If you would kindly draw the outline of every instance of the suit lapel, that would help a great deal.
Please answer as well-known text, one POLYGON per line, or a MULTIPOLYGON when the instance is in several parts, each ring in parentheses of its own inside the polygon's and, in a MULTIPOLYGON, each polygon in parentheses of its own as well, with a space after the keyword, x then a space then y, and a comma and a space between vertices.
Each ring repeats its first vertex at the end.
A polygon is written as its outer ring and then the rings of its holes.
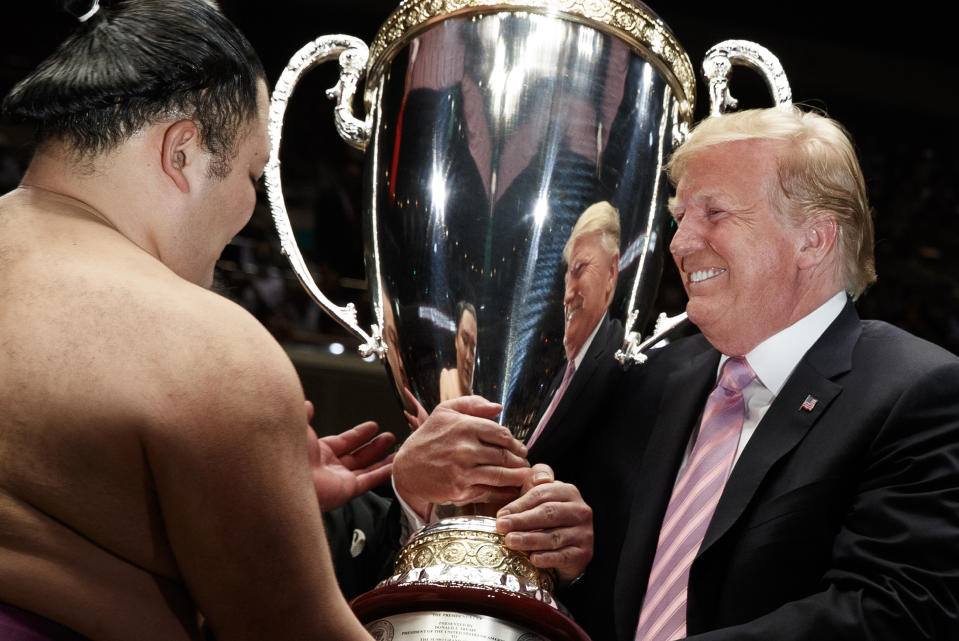
MULTIPOLYGON (((579 369, 575 372, 568 388, 560 400, 544 430, 543 435, 550 434, 547 438, 539 437, 533 446, 537 460, 542 460, 549 455, 543 452, 562 451, 565 444, 563 436, 567 429, 574 429, 580 421, 568 421, 569 414, 574 413, 574 409, 582 405, 577 400, 587 388, 590 380, 598 369, 602 358, 611 358, 607 351, 606 346, 615 327, 607 317, 601 321, 601 325, 589 347, 579 369)), ((555 377, 539 415, 540 418, 546 412, 553 397, 558 390, 568 363, 555 377)))
POLYGON ((575 373, 567 390, 561 399, 552 420, 561 419, 571 408, 576 406, 576 400, 588 386, 590 380, 598 369, 600 360, 604 356, 608 357, 606 347, 609 329, 609 322, 604 320, 589 348, 579 368, 575 373))
POLYGON ((801 360, 766 413, 733 469, 706 533, 698 555, 703 555, 724 535, 741 516, 771 468, 783 457, 799 444, 811 428, 825 413, 832 402, 842 392, 842 386, 831 380, 851 368, 851 353, 861 330, 857 315, 851 303, 847 303, 840 315, 801 360), (803 403, 808 397, 815 399, 812 409, 803 408, 803 403))
POLYGON ((618 638, 633 639, 640 608, 657 543, 660 528, 672 490, 678 468, 686 449, 692 431, 698 420, 710 389, 714 384, 720 354, 711 348, 700 352, 668 374, 663 390, 650 441, 634 476, 633 484, 642 490, 635 492, 616 579, 614 606, 618 638))

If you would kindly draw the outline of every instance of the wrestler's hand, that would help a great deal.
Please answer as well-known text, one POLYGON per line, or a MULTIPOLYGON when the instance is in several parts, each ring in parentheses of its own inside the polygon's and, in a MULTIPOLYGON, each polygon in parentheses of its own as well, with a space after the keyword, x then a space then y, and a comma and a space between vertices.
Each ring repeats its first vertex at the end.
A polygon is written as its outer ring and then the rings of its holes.
MULTIPOLYGON (((390 477, 393 455, 381 458, 395 443, 395 436, 390 433, 377 434, 378 426, 375 422, 367 421, 337 435, 318 438, 311 428, 307 428, 309 458, 313 482, 319 503, 323 511, 334 509, 386 481, 390 477)), ((311 420, 313 415, 313 404, 306 401, 307 421, 311 420)))
POLYGON ((477 396, 465 396, 448 400, 437 406, 425 422, 409 436, 396 454, 393 469, 393 484, 400 497, 424 519, 428 520, 430 504, 449 504, 462 505, 470 503, 505 502, 515 498, 528 475, 525 446, 513 437, 509 430, 491 420, 502 411, 502 407, 477 396))
POLYGON ((536 464, 529 471, 528 479, 519 498, 498 511, 496 529, 505 536, 505 545, 511 549, 529 552, 532 563, 540 568, 555 568, 563 586, 582 574, 593 556, 593 533, 592 510, 583 500, 577 488, 573 485, 554 480, 553 470, 544 464, 536 464))
POLYGON ((404 407, 409 407, 415 410, 415 414, 407 409, 404 408, 404 415, 411 430, 414 431, 420 427, 429 417, 429 415, 424 408, 408 388, 404 387, 403 394, 405 401, 404 407))

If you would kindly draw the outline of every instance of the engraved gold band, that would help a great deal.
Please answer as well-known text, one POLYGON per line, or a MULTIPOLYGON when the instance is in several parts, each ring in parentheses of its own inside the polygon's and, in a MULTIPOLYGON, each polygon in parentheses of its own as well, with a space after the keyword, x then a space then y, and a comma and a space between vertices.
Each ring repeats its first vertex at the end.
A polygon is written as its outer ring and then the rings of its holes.
POLYGON ((666 72, 678 100, 680 118, 691 123, 695 101, 695 75, 689 58, 672 33, 657 19, 629 0, 406 0, 387 19, 377 34, 370 48, 369 76, 374 77, 380 73, 379 67, 387 63, 401 46, 433 24, 452 17, 474 14, 507 11, 523 11, 548 15, 555 15, 583 23, 620 38, 639 53, 666 72))
POLYGON ((526 554, 508 549, 504 544, 504 537, 500 534, 475 530, 459 529, 418 536, 403 548, 395 563, 394 572, 400 574, 416 569, 442 565, 485 568, 523 579, 534 587, 551 592, 554 586, 554 580, 552 572, 535 567, 526 554))

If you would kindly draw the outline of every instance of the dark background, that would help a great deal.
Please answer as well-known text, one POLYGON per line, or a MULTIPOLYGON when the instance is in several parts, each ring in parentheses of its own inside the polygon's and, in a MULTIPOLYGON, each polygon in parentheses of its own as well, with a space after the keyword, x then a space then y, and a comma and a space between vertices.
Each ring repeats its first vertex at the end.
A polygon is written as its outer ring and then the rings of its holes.
MULTIPOLYGON (((862 316, 886 320, 959 353, 959 199, 957 195, 959 126, 956 121, 959 76, 954 55, 955 32, 939 2, 912 2, 881 11, 877 2, 719 3, 660 1, 652 4, 686 49, 697 71, 707 47, 727 38, 750 39, 764 45, 780 58, 792 85, 794 100, 822 109, 847 126, 858 146, 875 214, 878 281, 858 303, 862 316)), ((338 303, 355 301, 362 317, 369 315, 362 266, 359 212, 362 156, 337 138, 332 119, 332 106, 322 94, 337 79, 335 63, 312 72, 299 86, 287 112, 283 153, 285 191, 300 241, 321 284, 338 303)), ((295 283, 273 243, 269 215, 261 205, 247 228, 225 253, 219 274, 228 292, 259 317, 291 350, 306 379, 311 361, 323 371, 338 372, 343 364, 372 387, 353 381, 368 396, 359 413, 368 417, 371 397, 389 397, 380 366, 350 358, 355 341, 315 309, 295 283), (344 343, 346 353, 338 359, 330 353, 330 343, 344 343)), ((271 85, 295 50, 322 34, 345 33, 370 41, 397 3, 392 0, 220 0, 220 6, 245 32, 262 57, 271 85)), ((55 0, 6 3, 0 16, 0 92, 5 93, 69 32, 74 23, 55 0)), ((0 192, 13 188, 27 160, 24 132, 5 126, 0 127, 0 192)), ((732 90, 745 106, 766 106, 768 101, 763 83, 745 69, 734 72, 732 90)), ((682 310, 685 298, 670 263, 660 293, 660 307, 671 314, 682 310)), ((332 376, 320 376, 315 394, 330 395, 332 376)), ((387 399, 381 421, 392 423, 399 414, 387 399)), ((705 88, 699 80, 697 119, 705 115, 705 88)), ((352 420, 352 413, 337 414, 334 422, 352 420)))

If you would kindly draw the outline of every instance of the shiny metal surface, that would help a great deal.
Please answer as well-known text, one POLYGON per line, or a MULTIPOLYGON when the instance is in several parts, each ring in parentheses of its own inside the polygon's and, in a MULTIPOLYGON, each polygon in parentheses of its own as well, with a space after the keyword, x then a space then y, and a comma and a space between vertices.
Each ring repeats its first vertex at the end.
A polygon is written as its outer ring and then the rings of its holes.
POLYGON ((397 585, 413 582, 469 584, 501 588, 548 603, 557 607, 550 594, 555 584, 555 573, 533 565, 526 553, 509 549, 504 545, 504 535, 495 532, 495 518, 478 516, 447 518, 424 528, 412 536, 398 556, 394 568, 395 574, 382 585, 397 585))
POLYGON ((784 106, 791 105, 791 89, 783 67, 777 57, 764 47, 753 42, 742 40, 726 40, 713 46, 705 54, 702 69, 709 88, 710 104, 710 116, 718 116, 730 109, 735 109, 738 103, 731 94, 728 85, 729 75, 734 64, 748 67, 761 75, 769 88, 775 105, 784 106))
POLYGON ((639 309, 639 328, 648 317, 661 269, 668 188, 661 166, 670 149, 676 98, 658 63, 647 61, 621 40, 585 24, 529 12, 500 12, 447 18, 411 39, 367 90, 373 132, 367 150, 366 263, 376 319, 393 354, 390 364, 398 389, 408 388, 428 411, 439 402, 440 372, 457 367, 455 338, 458 302, 471 303, 476 311, 476 356, 471 391, 504 404, 501 422, 522 439, 527 434, 552 378, 563 362, 563 247, 580 213, 591 204, 605 199, 619 210, 622 226, 620 277, 610 313, 624 319, 630 309, 639 309))
MULTIPOLYGON (((637 332, 629 332, 622 348, 613 355, 621 365, 627 366, 631 363, 642 364, 647 361, 648 357, 645 352, 660 342, 668 338, 672 332, 684 325, 688 319, 686 311, 669 318, 665 313, 661 313, 658 317, 652 333, 645 339, 637 332)), ((631 321, 627 324, 632 325, 631 321)))
POLYGON ((673 34, 650 8, 638 0, 403 0, 382 26, 371 46, 370 77, 376 79, 399 48, 404 48, 411 38, 447 17, 485 15, 501 11, 537 13, 554 18, 584 23, 629 45, 632 49, 657 66, 668 79, 677 98, 677 107, 683 120, 690 122, 695 102, 695 77, 689 58, 673 34))
POLYGON ((368 122, 357 120, 352 114, 351 103, 368 58, 368 51, 364 42, 351 36, 333 35, 323 36, 304 46, 294 55, 279 78, 271 98, 268 128, 271 145, 270 154, 264 174, 271 211, 281 246, 300 282, 315 302, 361 341, 360 352, 365 356, 373 353, 385 358, 386 349, 378 326, 374 325, 368 333, 358 326, 355 307, 351 304, 341 307, 332 302, 316 284, 307 267, 296 241, 283 194, 279 157, 283 120, 287 104, 300 77, 313 66, 335 58, 339 58, 342 69, 338 84, 328 92, 328 96, 338 101, 335 110, 337 128, 342 137, 358 148, 364 148, 370 135, 368 122))

